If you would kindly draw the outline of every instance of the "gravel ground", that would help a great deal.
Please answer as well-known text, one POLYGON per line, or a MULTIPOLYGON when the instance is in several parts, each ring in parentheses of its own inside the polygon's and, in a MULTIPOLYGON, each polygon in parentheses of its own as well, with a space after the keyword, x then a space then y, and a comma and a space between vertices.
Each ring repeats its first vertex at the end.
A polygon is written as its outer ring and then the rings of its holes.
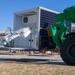
POLYGON ((8 62, 0 62, 0 75, 75 75, 75 67, 73 66, 62 65, 58 65, 44 64, 27 64, 12 62, 14 63, 8 62))

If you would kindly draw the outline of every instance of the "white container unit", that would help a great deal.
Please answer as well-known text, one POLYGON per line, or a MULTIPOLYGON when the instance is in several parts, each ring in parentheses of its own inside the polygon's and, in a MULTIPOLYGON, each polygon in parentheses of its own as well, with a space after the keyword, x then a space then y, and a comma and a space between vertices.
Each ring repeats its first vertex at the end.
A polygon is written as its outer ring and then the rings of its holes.
POLYGON ((37 50, 42 49, 41 45, 42 47, 40 37, 41 36, 40 33, 40 29, 46 29, 44 25, 45 23, 54 24, 55 16, 56 13, 59 13, 52 10, 47 9, 42 7, 37 7, 37 8, 26 10, 14 13, 14 29, 13 27, 14 31, 22 28, 27 28, 27 27, 30 29, 31 33, 27 35, 29 36, 23 37, 25 36, 20 36, 15 39, 14 40, 14 47, 21 47, 27 49, 34 50, 32 49, 37 50), (54 16, 53 19, 54 18, 52 23, 52 21, 48 21, 52 19, 52 17, 50 18, 49 12, 50 13, 54 16), (48 15, 47 13, 48 11, 48 15))

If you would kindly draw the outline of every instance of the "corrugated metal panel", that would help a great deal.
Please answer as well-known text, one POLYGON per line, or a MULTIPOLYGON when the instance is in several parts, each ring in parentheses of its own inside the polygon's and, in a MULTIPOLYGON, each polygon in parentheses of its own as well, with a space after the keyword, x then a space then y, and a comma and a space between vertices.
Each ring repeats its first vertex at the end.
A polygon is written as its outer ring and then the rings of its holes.
MULTIPOLYGON (((49 48, 49 44, 48 39, 47 30, 46 29, 48 25, 52 25, 52 27, 55 23, 55 15, 57 14, 43 10, 41 10, 40 24, 40 28, 43 28, 41 29, 40 30, 40 34, 39 38, 40 40, 39 45, 40 49, 47 48, 49 48)), ((68 29, 69 27, 69 33, 71 30, 71 22, 67 21, 66 22, 68 29)))
POLYGON ((39 35, 40 41, 39 43, 40 49, 49 48, 48 36, 46 28, 47 28, 47 26, 56 24, 55 23, 55 13, 50 12, 43 10, 41 10, 40 25, 40 27, 43 29, 40 29, 40 37, 39 35))
POLYGON ((45 28, 49 25, 54 25, 55 21, 55 13, 50 12, 43 10, 41 10, 41 17, 40 26, 41 28, 45 28))

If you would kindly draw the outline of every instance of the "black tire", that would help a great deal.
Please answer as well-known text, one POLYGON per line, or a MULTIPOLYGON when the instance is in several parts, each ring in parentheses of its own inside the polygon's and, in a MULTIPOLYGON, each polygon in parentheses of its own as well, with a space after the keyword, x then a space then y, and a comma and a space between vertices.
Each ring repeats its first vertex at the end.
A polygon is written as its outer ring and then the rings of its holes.
POLYGON ((60 53, 61 57, 66 64, 70 65, 74 65, 75 67, 75 36, 70 37, 66 38, 66 39, 62 44, 60 49, 60 53))

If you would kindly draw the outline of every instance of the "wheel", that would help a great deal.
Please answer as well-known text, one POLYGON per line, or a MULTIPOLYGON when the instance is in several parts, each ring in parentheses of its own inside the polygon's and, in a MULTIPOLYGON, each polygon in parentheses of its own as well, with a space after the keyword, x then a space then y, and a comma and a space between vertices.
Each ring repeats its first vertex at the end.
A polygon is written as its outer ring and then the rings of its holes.
POLYGON ((62 44, 60 48, 60 53, 61 57, 66 64, 71 65, 75 65, 75 37, 73 36, 71 37, 66 38, 66 39, 62 44))

